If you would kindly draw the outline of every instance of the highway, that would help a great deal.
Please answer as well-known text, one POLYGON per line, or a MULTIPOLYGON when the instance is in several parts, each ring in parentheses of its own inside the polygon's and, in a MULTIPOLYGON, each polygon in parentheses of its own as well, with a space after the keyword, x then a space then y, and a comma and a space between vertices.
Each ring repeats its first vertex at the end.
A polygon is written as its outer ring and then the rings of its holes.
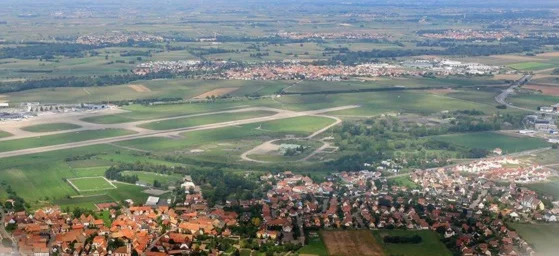
MULTIPOLYGON (((4 158, 52 151, 103 144, 112 143, 129 140, 151 137, 160 137, 176 135, 183 133, 206 130, 217 129, 227 127, 264 122, 304 116, 314 116, 329 112, 344 110, 360 107, 356 105, 344 106, 311 111, 297 112, 281 110, 276 110, 277 114, 271 116, 255 118, 197 126, 161 131, 156 131, 144 129, 130 129, 138 132, 135 134, 77 142, 54 145, 6 152, 0 152, 0 158, 4 158)), ((110 127, 115 128, 135 127, 135 125, 142 123, 157 121, 158 120, 147 120, 138 122, 101 126, 104 128, 110 127)), ((270 110, 270 108, 249 108, 252 110, 270 110)), ((183 117, 172 117, 174 118, 157 119, 160 120, 169 120, 183 117)), ((224 113, 224 111, 220 111, 215 113, 224 113)), ((206 115, 211 113, 206 113, 206 115)))
POLYGON ((530 75, 524 75, 522 78, 512 83, 510 87, 505 90, 500 94, 495 97, 495 99, 499 104, 507 106, 507 108, 512 108, 526 111, 531 112, 535 112, 535 110, 521 107, 515 106, 506 102, 507 97, 512 93, 519 87, 524 84, 532 78, 532 76, 530 75))

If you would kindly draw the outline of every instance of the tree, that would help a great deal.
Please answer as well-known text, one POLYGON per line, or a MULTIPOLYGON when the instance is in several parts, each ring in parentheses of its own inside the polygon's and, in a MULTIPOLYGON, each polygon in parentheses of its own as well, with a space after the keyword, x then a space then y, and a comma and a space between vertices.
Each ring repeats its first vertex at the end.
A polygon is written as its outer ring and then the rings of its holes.
POLYGON ((261 222, 260 218, 256 217, 253 217, 251 220, 251 224, 252 224, 257 227, 259 227, 261 223, 261 222))
POLYGON ((161 181, 160 183, 158 180, 154 180, 153 183, 153 187, 158 188, 162 187, 161 181))

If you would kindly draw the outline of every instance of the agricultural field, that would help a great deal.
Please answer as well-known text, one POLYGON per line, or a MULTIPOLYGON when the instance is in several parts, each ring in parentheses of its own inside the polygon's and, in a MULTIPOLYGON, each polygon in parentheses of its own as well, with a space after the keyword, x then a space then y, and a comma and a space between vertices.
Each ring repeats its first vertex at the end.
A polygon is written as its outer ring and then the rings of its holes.
POLYGON ((513 223, 509 223, 510 227, 514 228, 519 235, 531 245, 538 255, 556 255, 557 251, 557 247, 556 246, 559 242, 559 225, 555 224, 529 224, 513 223))
POLYGON ((28 126, 21 128, 21 130, 38 133, 46 132, 50 132, 67 130, 71 130, 80 128, 81 126, 73 124, 67 123, 51 123, 47 124, 43 124, 28 126))
POLYGON ((388 88, 400 87, 411 88, 426 87, 424 88, 435 87, 443 87, 447 88, 460 87, 470 87, 478 85, 482 85, 486 86, 492 84, 499 85, 502 83, 485 78, 472 78, 468 79, 460 78, 438 78, 434 79, 426 78, 389 78, 379 77, 368 81, 367 80, 357 81, 337 81, 333 82, 329 81, 301 81, 291 86, 284 90, 287 93, 316 93, 325 92, 348 91, 354 91, 371 89, 388 88))
POLYGON ((556 199, 559 199, 559 179, 555 178, 545 182, 529 184, 526 184, 526 186, 542 194, 552 196, 556 199))
POLYGON ((22 102, 75 103, 91 103, 107 101, 116 101, 155 98, 175 98, 192 99, 208 93, 209 96, 216 94, 211 91, 218 91, 224 89, 237 88, 228 92, 229 96, 242 97, 253 94, 266 95, 275 94, 282 89, 288 86, 293 82, 287 81, 253 81, 231 80, 197 80, 175 79, 136 81, 128 84, 98 87, 66 87, 35 89, 18 92, 4 94, 3 100, 16 104, 22 102))
POLYGON ((536 62, 530 61, 532 62, 524 62, 508 65, 510 67, 514 69, 520 70, 533 71, 545 69, 554 67, 555 65, 551 63, 540 62, 536 62))
POLYGON ((509 100, 513 105, 527 108, 537 110, 538 107, 545 106, 549 106, 554 105, 559 103, 559 96, 546 95, 540 94, 530 94, 522 93, 524 94, 519 94, 509 97, 509 100))
POLYGON ((329 255, 344 256, 381 256, 386 255, 381 245, 369 230, 338 230, 334 231, 321 231, 321 236, 327 248, 329 255))
POLYGON ((437 233, 430 231, 419 231, 397 230, 378 230, 373 232, 374 236, 383 249, 384 249, 385 255, 428 256, 451 256, 452 254, 439 239, 437 233), (388 235, 389 236, 409 236, 418 235, 422 238, 422 242, 418 244, 387 244, 383 242, 383 237, 388 235))
POLYGON ((85 177, 68 179, 68 183, 78 191, 78 192, 95 191, 111 189, 115 189, 116 187, 110 182, 103 177, 101 176, 97 176, 99 177, 85 177))
POLYGON ((552 85, 550 84, 530 84, 522 87, 522 88, 527 89, 533 90, 541 92, 541 94, 546 95, 555 96, 559 96, 559 84, 552 85))
POLYGON ((134 132, 128 130, 118 129, 104 129, 102 130, 87 130, 76 132, 71 132, 44 136, 10 140, 4 141, 1 142, 0 152, 14 151, 17 150, 54 145, 83 141, 105 138, 121 136, 133 134, 134 132))
MULTIPOLYGON (((131 163, 142 161, 151 162, 152 160, 144 155, 137 155, 137 152, 124 150, 110 145, 98 145, 72 149, 55 151, 38 154, 7 158, 0 161, 0 181, 5 181, 22 197, 34 208, 54 203, 71 207, 86 207, 90 209, 94 209, 93 203, 119 202, 128 198, 138 202, 144 202, 148 195, 142 192, 146 188, 122 183, 114 183, 116 189, 78 193, 66 180, 84 177, 102 176, 111 164, 117 161, 131 163), (66 162, 65 158, 85 154, 97 154, 96 159, 72 161, 66 162), (102 194, 106 196, 69 198, 82 195, 87 196, 102 194), (107 196, 111 199, 107 201, 107 196)), ((158 164, 163 164, 163 161, 153 161, 158 164)))
POLYGON ((210 124, 226 122, 247 119, 261 117, 271 116, 275 114, 275 112, 267 111, 248 111, 246 112, 228 113, 218 114, 214 114, 176 119, 162 121, 158 121, 141 125, 140 127, 152 130, 168 130, 210 124))
POLYGON ((478 148, 485 149, 490 151, 496 148, 501 148, 504 153, 512 153, 534 149, 548 147, 548 143, 541 139, 519 136, 511 136, 499 133, 491 132, 481 132, 477 133, 472 133, 454 134, 437 136, 433 137, 434 139, 470 148, 478 148))

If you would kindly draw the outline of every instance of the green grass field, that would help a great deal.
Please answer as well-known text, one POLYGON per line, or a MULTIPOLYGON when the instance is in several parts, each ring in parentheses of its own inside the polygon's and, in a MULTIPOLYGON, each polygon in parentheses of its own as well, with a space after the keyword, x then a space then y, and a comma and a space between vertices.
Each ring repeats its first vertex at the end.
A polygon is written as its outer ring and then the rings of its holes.
POLYGON ((315 237, 317 238, 309 238, 308 244, 301 248, 298 252, 301 256, 302 255, 304 254, 309 255, 328 256, 328 252, 326 247, 324 243, 320 237, 315 237))
MULTIPOLYGON (((244 107, 257 106, 274 106, 273 100, 267 99, 264 100, 228 101, 208 103, 177 104, 167 105, 146 106, 144 105, 129 105, 122 108, 131 112, 119 114, 89 117, 82 120, 84 121, 101 124, 109 124, 130 122, 142 120, 146 120, 187 115, 214 112, 218 111, 235 109, 244 107)), ((274 107, 281 107, 277 102, 274 107)))
POLYGON ((183 148, 189 148, 207 144, 215 141, 224 142, 238 140, 247 138, 251 139, 259 137, 274 138, 272 137, 280 138, 289 134, 299 136, 307 136, 314 132, 334 122, 329 118, 304 116, 306 117, 298 117, 259 123, 248 124, 240 126, 227 127, 223 128, 183 133, 180 138, 145 138, 120 142, 117 144, 129 147, 153 151, 175 150, 183 148))
POLYGON ((463 87, 467 87, 479 85, 497 84, 498 82, 484 78, 470 78, 466 79, 462 78, 439 78, 435 79, 425 78, 378 78, 377 80, 371 81, 302 81, 292 86, 285 90, 286 92, 291 93, 325 92, 330 92, 352 90, 358 90, 380 88, 389 88, 397 86, 403 86, 407 88, 430 87, 448 87, 450 88, 459 86, 463 87))
POLYGON ((405 186, 405 187, 413 189, 418 188, 418 185, 414 183, 413 182, 410 178, 409 176, 401 176, 403 177, 390 178, 389 177, 388 182, 394 184, 392 185, 401 186, 405 186))
POLYGON ((176 182, 182 180, 182 176, 178 175, 168 175, 156 173, 149 172, 131 171, 125 171, 120 173, 125 176, 127 176, 138 175, 139 181, 145 184, 151 185, 156 180, 160 182, 165 185, 171 185, 176 182))
POLYGON ((559 199, 559 179, 552 179, 552 180, 545 182, 530 184, 526 184, 526 186, 540 193, 552 196, 556 199, 559 199))
POLYGON ((22 130, 26 131, 39 133, 44 132, 48 132, 59 131, 77 129, 81 127, 81 126, 73 124, 67 123, 50 123, 48 124, 44 124, 29 126, 21 128, 22 130))
POLYGON ((480 148, 488 150, 492 150, 496 148, 501 148, 504 153, 511 153, 546 147, 550 145, 543 140, 535 138, 525 137, 515 137, 493 132, 481 132, 479 133, 472 133, 454 134, 437 136, 433 137, 435 139, 470 148, 480 148))
POLYGON ((524 62, 507 65, 510 67, 514 69, 532 71, 545 69, 554 67, 555 65, 552 63, 539 62, 535 62, 529 61, 531 62, 524 62))
POLYGON ((537 255, 542 255, 549 256, 557 254, 557 245, 559 242, 559 225, 553 224, 531 224, 509 223, 510 226, 515 229, 519 235, 531 245, 533 245, 533 249, 536 251, 537 255))
POLYGON ((1 131, 0 132, 0 138, 2 138, 11 136, 13 135, 7 132, 1 131))
POLYGON ((440 240, 436 233, 432 231, 418 231, 396 230, 380 230, 372 232, 377 240, 384 248, 386 255, 395 255, 418 256, 451 256, 452 254, 440 240), (418 235, 422 237, 423 241, 418 244, 384 244, 382 237, 386 235, 395 236, 409 236, 418 235))
POLYGON ((100 190, 113 189, 115 188, 112 184, 108 182, 102 177, 81 177, 83 178, 79 178, 69 179, 68 182, 74 185, 80 192, 85 191, 95 191, 100 190))
POLYGON ((118 129, 106 129, 102 130, 91 130, 76 132, 72 132, 36 137, 3 141, 2 142, 2 147, 0 147, 0 152, 14 151, 17 150, 54 145, 90 140, 134 134, 134 132, 128 130, 118 129))
POLYGON ((268 111, 249 111, 247 112, 215 114, 177 119, 148 123, 140 126, 140 127, 152 130, 167 130, 188 127, 210 124, 240 120, 261 117, 271 116, 277 113, 268 111))
POLYGON ((239 88, 229 94, 235 96, 243 97, 249 94, 253 94, 268 95, 273 94, 290 85, 290 81, 255 81, 233 80, 196 80, 174 79, 158 79, 160 80, 139 81, 131 82, 131 85, 143 85, 148 90, 137 91, 127 84, 122 85, 95 87, 68 87, 37 89, 28 90, 21 92, 7 93, 5 99, 12 103, 31 102, 70 103, 84 103, 108 101, 115 101, 154 98, 173 98, 180 97, 186 99, 190 99, 209 91, 221 88, 239 88))
POLYGON ((54 203, 62 208, 67 208, 65 207, 73 208, 80 207, 78 208, 93 210, 97 210, 94 204, 103 203, 109 203, 115 201, 109 195, 103 194, 101 195, 83 197, 67 198, 56 200, 55 199, 54 203))
POLYGON ((559 97, 557 96, 537 94, 520 94, 510 97, 510 101, 513 105, 527 108, 535 110, 541 106, 549 106, 554 105, 559 103, 559 97))
POLYGON ((74 168, 72 170, 75 176, 79 178, 84 177, 91 177, 104 176, 105 172, 110 166, 98 166, 94 167, 74 168))

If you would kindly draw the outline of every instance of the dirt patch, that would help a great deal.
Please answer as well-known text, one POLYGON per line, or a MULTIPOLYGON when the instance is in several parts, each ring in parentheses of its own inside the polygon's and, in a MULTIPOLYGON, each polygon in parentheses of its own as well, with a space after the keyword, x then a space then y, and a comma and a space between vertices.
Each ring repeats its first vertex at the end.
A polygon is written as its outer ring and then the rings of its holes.
POLYGON ((344 230, 342 231, 325 231, 321 232, 324 243, 328 249, 329 255, 344 256, 383 256, 384 254, 382 247, 376 240, 370 231, 366 230, 344 230))
POLYGON ((137 92, 143 93, 147 92, 151 92, 151 89, 143 85, 139 84, 132 84, 128 85, 129 88, 137 92))
POLYGON ((517 80, 521 78, 523 76, 520 74, 498 74, 494 76, 495 81, 496 80, 517 80))
POLYGON ((543 84, 530 84, 528 85, 524 85, 523 88, 528 89, 540 91, 545 95, 559 96, 559 85, 543 84))
POLYGON ((268 153, 271 152, 279 150, 280 146, 273 143, 274 142, 278 140, 271 140, 273 141, 268 141, 256 147, 251 150, 250 151, 251 154, 263 155, 268 153))
POLYGON ((6 95, 0 95, 0 102, 8 102, 7 98, 9 97, 6 95))
POLYGON ((556 79, 554 78, 559 78, 559 75, 545 74, 536 74, 534 77, 534 79, 540 79, 549 78, 556 79))
POLYGON ((223 88, 215 89, 194 97, 194 99, 206 99, 204 98, 209 97, 213 96, 218 97, 228 94, 237 90, 239 88, 237 87, 233 87, 229 88, 223 88))
POLYGON ((520 62, 541 61, 545 59, 534 57, 525 56, 513 55, 491 55, 492 58, 500 59, 505 60, 512 60, 520 62))
POLYGON ((453 89, 449 88, 447 89, 435 89, 427 90, 427 92, 434 94, 441 95, 445 95, 454 91, 453 89))
POLYGON ((547 52, 545 53, 536 55, 539 57, 559 57, 559 52, 547 52))

